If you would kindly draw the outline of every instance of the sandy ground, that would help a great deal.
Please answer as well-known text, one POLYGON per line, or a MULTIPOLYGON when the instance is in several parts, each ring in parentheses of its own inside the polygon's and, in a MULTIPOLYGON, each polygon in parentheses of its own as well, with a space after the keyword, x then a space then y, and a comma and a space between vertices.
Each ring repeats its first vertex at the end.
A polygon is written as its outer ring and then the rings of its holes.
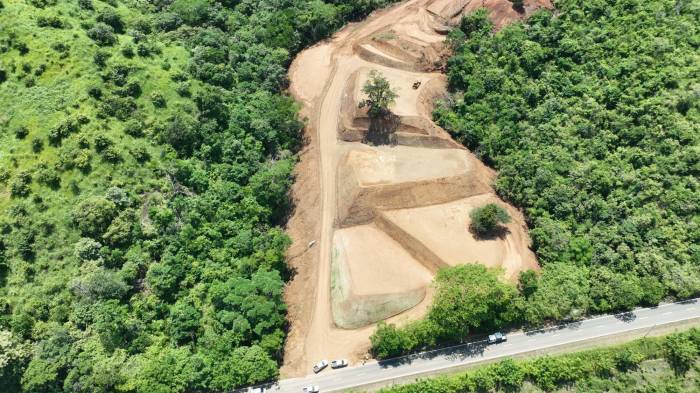
MULTIPOLYGON (((469 210, 481 201, 492 200, 502 204, 490 188, 493 172, 431 122, 429 114, 433 99, 444 91, 444 76, 431 71, 441 69, 440 56, 446 52, 441 46, 448 24, 458 21, 463 12, 485 5, 492 10, 491 16, 499 26, 525 16, 514 11, 507 0, 412 0, 375 12, 362 23, 348 25, 330 39, 300 53, 289 70, 290 93, 302 103, 301 115, 306 119, 305 137, 306 144, 295 172, 296 178, 292 193, 296 208, 286 228, 293 241, 288 253, 288 262, 295 274, 285 291, 285 299, 289 306, 290 329, 286 345, 282 375, 287 378, 311 373, 311 365, 321 359, 346 358, 355 363, 366 355, 374 325, 353 329, 339 329, 333 319, 331 292, 332 254, 342 247, 347 266, 349 299, 420 289, 426 296, 419 304, 397 315, 386 315, 388 322, 401 324, 424 315, 432 299, 431 276, 440 265, 479 261, 491 266, 503 266, 511 279, 519 270, 536 267, 534 257, 527 247, 529 240, 520 215, 513 207, 507 207, 516 218, 509 226, 509 236, 495 240, 474 240, 467 230, 469 210), (362 97, 359 88, 372 68, 381 71, 400 94, 392 111, 401 117, 398 138, 400 147, 374 147, 338 139, 343 121, 361 114, 354 107, 362 97), (416 80, 422 82, 418 90, 411 87, 416 80), (346 225, 340 230, 341 218, 344 213, 346 225), (355 216, 363 218, 353 225, 355 216)), ((539 6, 549 6, 544 0, 527 1, 526 14, 539 6)), ((358 118, 353 124, 363 124, 358 118)))
POLYGON ((365 186, 400 183, 445 177, 467 175, 472 168, 465 151, 454 149, 430 149, 402 146, 389 147, 385 146, 366 148, 359 148, 349 151, 346 164, 353 169, 360 185, 365 186))
POLYGON ((534 254, 529 248, 529 238, 522 236, 525 232, 525 223, 518 211, 506 205, 493 194, 483 194, 444 204, 434 205, 411 209, 402 209, 384 212, 385 217, 395 225, 405 230, 410 237, 434 252, 442 264, 452 266, 465 263, 481 263, 489 267, 503 267, 507 279, 515 281, 519 272, 528 269, 539 269, 534 254), (509 210, 512 220, 506 227, 508 231, 504 236, 476 240, 468 229, 470 223, 469 214, 472 209, 488 203, 497 203, 509 210))
POLYGON ((397 242, 384 232, 372 224, 355 226, 336 231, 335 246, 345 254, 345 259, 353 262, 348 264, 351 281, 352 292, 357 295, 368 295, 405 292, 425 287, 433 280, 431 272, 415 260, 412 255, 397 242), (378 281, 382 285, 377 285, 378 281))

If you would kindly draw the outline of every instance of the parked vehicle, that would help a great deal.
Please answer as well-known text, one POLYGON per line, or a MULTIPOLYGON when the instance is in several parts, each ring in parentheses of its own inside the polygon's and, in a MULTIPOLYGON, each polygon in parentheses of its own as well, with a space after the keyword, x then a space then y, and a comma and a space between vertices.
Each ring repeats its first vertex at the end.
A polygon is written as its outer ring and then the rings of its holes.
POLYGON ((333 360, 330 365, 332 369, 336 369, 345 367, 348 365, 348 361, 345 359, 336 359, 338 360, 333 360))
POLYGON ((507 341, 507 336, 504 334, 500 332, 496 332, 496 333, 489 335, 487 340, 488 344, 495 344, 507 341))
POLYGON ((308 393, 316 393, 320 392, 319 386, 315 385, 311 385, 303 388, 303 392, 308 393))
POLYGON ((321 360, 321 361, 314 365, 313 369, 314 373, 318 373, 324 369, 328 366, 328 362, 325 360, 321 360))

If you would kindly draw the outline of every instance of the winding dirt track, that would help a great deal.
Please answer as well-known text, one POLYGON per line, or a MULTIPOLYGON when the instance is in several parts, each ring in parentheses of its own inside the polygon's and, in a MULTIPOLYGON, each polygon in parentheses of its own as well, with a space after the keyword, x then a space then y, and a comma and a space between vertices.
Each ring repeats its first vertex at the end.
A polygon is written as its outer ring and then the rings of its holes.
POLYGON ((523 17, 535 8, 550 5, 544 0, 530 1, 522 15, 514 11, 507 0, 411 0, 374 13, 362 23, 349 25, 330 39, 299 54, 290 68, 291 93, 302 105, 301 113, 307 120, 305 134, 307 144, 297 168, 293 193, 296 209, 288 224, 288 231, 293 240, 288 255, 289 264, 296 273, 286 291, 290 325, 282 376, 290 377, 308 374, 313 363, 321 359, 346 358, 356 362, 366 354, 375 321, 383 319, 400 324, 424 315, 431 300, 430 278, 438 267, 474 262, 503 267, 507 279, 513 279, 520 270, 537 267, 521 213, 497 199, 490 185, 496 175, 429 120, 434 99, 444 93, 445 77, 433 71, 445 53, 442 44, 449 25, 458 21, 462 14, 482 6, 489 8, 497 27, 523 17), (367 123, 366 115, 356 108, 361 97, 360 88, 372 68, 381 71, 398 91, 399 97, 392 111, 402 118, 397 134, 398 146, 369 146, 360 142, 367 123), (468 212, 475 204, 497 202, 509 210, 514 219, 503 238, 475 241, 468 231, 468 212), (346 322, 370 307, 375 313, 351 327, 346 322), (342 273, 343 291, 335 292, 338 280, 333 266, 342 273), (377 299, 400 299, 404 302, 387 301, 377 308, 377 299))

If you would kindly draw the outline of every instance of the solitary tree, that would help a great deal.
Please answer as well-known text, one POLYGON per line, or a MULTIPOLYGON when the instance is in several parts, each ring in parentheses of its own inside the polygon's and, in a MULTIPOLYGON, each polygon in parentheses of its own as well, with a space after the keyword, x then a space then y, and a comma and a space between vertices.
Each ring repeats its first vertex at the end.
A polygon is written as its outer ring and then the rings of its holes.
POLYGON ((375 70, 371 70, 368 80, 365 83, 362 90, 368 97, 359 103, 360 108, 368 107, 368 109, 370 116, 378 117, 383 116, 389 113, 389 106, 393 104, 398 95, 391 87, 388 80, 379 72, 375 70))
POLYGON ((505 209, 493 203, 489 203, 489 204, 476 208, 470 213, 471 224, 470 228, 477 236, 485 236, 492 235, 501 229, 501 224, 507 224, 512 220, 505 209))

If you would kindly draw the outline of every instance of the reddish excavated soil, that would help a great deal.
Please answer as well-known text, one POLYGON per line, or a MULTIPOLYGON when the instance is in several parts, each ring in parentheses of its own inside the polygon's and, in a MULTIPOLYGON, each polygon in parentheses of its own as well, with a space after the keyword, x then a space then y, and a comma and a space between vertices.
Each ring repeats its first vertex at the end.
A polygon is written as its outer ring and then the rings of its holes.
POLYGON ((362 23, 348 25, 330 39, 298 54, 290 69, 291 92, 302 105, 302 116, 308 121, 305 130, 306 146, 300 156, 293 193, 296 209, 286 228, 294 241, 288 252, 288 261, 295 274, 284 295, 289 308, 290 330, 286 345, 282 376, 291 377, 310 374, 312 364, 321 359, 347 358, 353 363, 368 355, 370 333, 379 319, 400 324, 424 316, 432 297, 431 279, 438 268, 463 263, 477 263, 503 268, 506 280, 514 280, 522 269, 537 269, 522 215, 497 197, 491 187, 495 174, 429 119, 434 100, 444 94, 445 76, 431 71, 442 69, 446 51, 442 43, 450 26, 459 21, 462 15, 484 5, 498 27, 525 16, 537 8, 550 6, 548 0, 527 0, 524 13, 515 12, 508 0, 411 0, 374 13, 362 23), (372 69, 383 73, 400 95, 391 110, 401 119, 396 134, 397 146, 371 146, 361 143, 369 122, 365 113, 356 106, 363 97, 360 89, 372 69), (470 209, 493 201, 507 208, 513 218, 502 238, 475 239, 468 230, 470 209))

